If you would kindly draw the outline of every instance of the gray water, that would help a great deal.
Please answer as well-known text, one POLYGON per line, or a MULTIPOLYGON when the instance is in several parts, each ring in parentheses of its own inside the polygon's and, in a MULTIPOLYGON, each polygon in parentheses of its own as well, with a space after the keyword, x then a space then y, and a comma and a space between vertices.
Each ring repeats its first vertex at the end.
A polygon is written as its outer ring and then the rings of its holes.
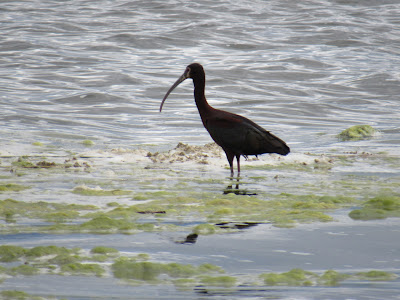
MULTIPOLYGON (((161 98, 190 62, 203 63, 207 77, 206 96, 211 106, 246 116, 287 142, 293 153, 324 153, 336 149, 381 152, 399 155, 400 129, 399 123, 400 67, 400 1, 349 1, 340 0, 322 1, 177 1, 169 0, 157 1, 0 1, 0 154, 16 156, 27 154, 26 149, 36 141, 73 152, 82 150, 82 139, 95 141, 95 149, 135 148, 147 145, 162 149, 171 149, 179 142, 202 145, 212 141, 201 123, 193 98, 191 81, 183 83, 169 96, 162 113, 158 112, 161 98), (334 137, 344 129, 357 124, 369 124, 381 132, 375 139, 342 143, 334 137)), ((396 299, 400 287, 396 286, 363 291, 361 298, 378 299, 382 295, 396 299)), ((334 290, 315 291, 322 299, 353 299, 351 288, 342 287, 343 297, 334 290)), ((307 299, 313 294, 292 289, 284 291, 276 289, 276 298, 307 299)), ((72 299, 96 299, 102 294, 113 293, 111 288, 96 293, 75 291, 72 299)), ((154 291, 147 297, 186 298, 169 287, 158 294, 154 291)), ((386 239, 387 247, 395 247, 395 235, 397 231, 393 229, 386 239)), ((38 283, 32 278, 21 285, 30 292, 38 283)), ((115 289, 114 296, 130 294, 129 288, 115 289)), ((255 298, 266 296, 258 291, 246 296, 255 298)), ((92 284, 94 290, 105 284, 97 282, 92 284)), ((34 238, 23 245, 36 246, 34 238)), ((369 231, 362 227, 358 235, 365 235, 369 231)), ((378 223, 377 237, 384 225, 378 223)), ((6 287, 21 286, 11 281, 6 287)), ((139 294, 144 295, 146 287, 141 287, 139 294)), ((65 290, 59 296, 68 297, 65 290)), ((12 237, 5 242, 14 243, 12 237)), ((321 269, 327 267, 314 263, 321 269)), ((388 260, 395 261, 395 254, 388 260)), ((277 266, 270 268, 284 271, 277 266)), ((219 241, 230 238, 218 237, 219 241)), ((219 263, 228 265, 229 260, 219 263)))
POLYGON ((192 97, 192 86, 189 82, 177 89, 167 101, 163 114, 158 112, 160 101, 168 88, 184 70, 185 66, 195 61, 204 64, 207 80, 206 96, 213 106, 245 115, 281 137, 296 149, 316 149, 325 146, 324 139, 310 137, 315 133, 336 134, 354 124, 370 124, 385 133, 384 138, 373 146, 396 145, 399 140, 398 112, 400 69, 400 5, 395 1, 304 1, 297 3, 290 1, 221 1, 215 2, 143 1, 3 1, 0 7, 1 16, 0 69, 2 139, 46 140, 48 136, 66 137, 67 142, 71 135, 94 139, 106 144, 121 145, 147 143, 170 143, 193 141, 193 134, 200 145, 211 140, 202 127, 192 97))

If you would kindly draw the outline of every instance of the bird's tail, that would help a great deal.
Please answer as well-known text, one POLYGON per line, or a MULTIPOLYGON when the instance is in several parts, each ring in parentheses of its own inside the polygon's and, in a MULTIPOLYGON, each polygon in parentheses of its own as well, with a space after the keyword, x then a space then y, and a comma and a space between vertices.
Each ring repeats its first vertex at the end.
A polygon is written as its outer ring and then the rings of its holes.
POLYGON ((272 153, 276 153, 282 155, 288 155, 286 154, 290 153, 290 149, 284 141, 272 134, 268 132, 268 138, 264 140, 264 147, 270 151, 268 151, 266 152, 272 153))

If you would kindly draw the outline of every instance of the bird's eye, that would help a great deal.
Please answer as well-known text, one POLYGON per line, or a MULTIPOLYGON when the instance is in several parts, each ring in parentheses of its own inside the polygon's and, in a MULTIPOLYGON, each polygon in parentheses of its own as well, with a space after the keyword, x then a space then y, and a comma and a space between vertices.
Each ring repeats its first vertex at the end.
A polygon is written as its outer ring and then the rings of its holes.
POLYGON ((188 66, 185 71, 185 74, 188 79, 191 75, 191 70, 188 66))

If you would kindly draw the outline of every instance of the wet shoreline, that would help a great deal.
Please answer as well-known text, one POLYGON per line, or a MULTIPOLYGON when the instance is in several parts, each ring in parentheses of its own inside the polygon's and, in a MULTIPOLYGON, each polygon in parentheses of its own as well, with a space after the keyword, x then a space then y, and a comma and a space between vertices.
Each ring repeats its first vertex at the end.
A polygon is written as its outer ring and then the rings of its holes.
MULTIPOLYGON (((95 286, 107 278, 115 278, 115 270, 109 269, 121 260, 134 266, 140 262, 151 268, 167 268, 149 281, 145 279, 134 279, 134 286, 154 285, 171 294, 171 285, 176 289, 175 296, 193 298, 199 292, 234 298, 272 293, 281 298, 291 293, 292 285, 299 286, 295 292, 312 298, 310 287, 321 288, 319 296, 330 293, 330 286, 349 287, 354 285, 362 295, 373 281, 378 291, 386 293, 388 298, 395 297, 386 285, 398 285, 398 262, 394 252, 399 218, 398 178, 396 171, 400 158, 383 153, 334 153, 321 155, 295 154, 285 157, 267 155, 258 160, 245 161, 241 178, 228 178, 227 162, 218 147, 213 145, 193 146, 180 143, 170 150, 153 152, 142 149, 91 150, 90 144, 82 154, 50 156, 46 145, 35 145, 41 155, 27 156, 2 156, 1 172, 4 182, 1 203, 1 244, 30 249, 40 246, 73 248, 78 246, 76 257, 86 257, 83 261, 79 258, 68 272, 65 262, 47 262, 40 258, 30 258, 23 255, 12 263, 13 268, 27 261, 32 273, 14 273, 28 270, 3 271, 2 291, 18 285, 18 278, 27 283, 22 290, 34 295, 61 297, 79 276, 86 275, 81 280, 95 286), (104 262, 95 261, 86 254, 98 246, 116 248, 117 256, 103 256, 104 262), (56 293, 48 293, 46 286, 36 283, 42 276, 64 286, 56 293), (171 262, 182 268, 190 268, 191 275, 166 275, 171 262), (195 269, 204 263, 220 270, 209 274, 195 269), (375 166, 385 169, 385 176, 370 171, 375 166), (137 255, 144 255, 145 259, 129 261, 137 255), (97 271, 82 269, 84 265, 94 267, 97 271), (29 282, 36 282, 29 289, 29 282), (26 202, 27 194, 32 200, 26 202), (370 240, 376 241, 373 248, 370 240)), ((116 286, 127 286, 117 299, 130 299, 132 274, 115 281, 116 286)), ((91 296, 81 295, 82 299, 94 299, 104 296, 100 290, 91 296)), ((346 293, 336 295, 336 299, 342 299, 346 293)), ((9 263, 3 262, 2 267, 10 268, 9 263)))

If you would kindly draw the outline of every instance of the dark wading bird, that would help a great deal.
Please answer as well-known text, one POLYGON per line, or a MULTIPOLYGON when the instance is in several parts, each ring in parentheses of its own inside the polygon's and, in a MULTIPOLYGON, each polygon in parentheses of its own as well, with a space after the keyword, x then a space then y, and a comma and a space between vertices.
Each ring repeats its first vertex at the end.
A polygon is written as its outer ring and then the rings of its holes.
POLYGON ((196 104, 204 126, 207 130, 212 138, 225 152, 230 168, 232 177, 234 173, 233 168, 233 160, 236 156, 238 175, 240 172, 240 156, 243 155, 246 159, 248 155, 258 155, 266 153, 276 153, 282 155, 286 155, 291 151, 285 142, 270 133, 252 121, 242 116, 213 108, 208 103, 205 97, 205 73, 202 65, 195 63, 188 65, 185 71, 166 93, 160 106, 160 113, 164 103, 170 93, 182 82, 188 78, 192 78, 194 85, 194 96, 196 104))

